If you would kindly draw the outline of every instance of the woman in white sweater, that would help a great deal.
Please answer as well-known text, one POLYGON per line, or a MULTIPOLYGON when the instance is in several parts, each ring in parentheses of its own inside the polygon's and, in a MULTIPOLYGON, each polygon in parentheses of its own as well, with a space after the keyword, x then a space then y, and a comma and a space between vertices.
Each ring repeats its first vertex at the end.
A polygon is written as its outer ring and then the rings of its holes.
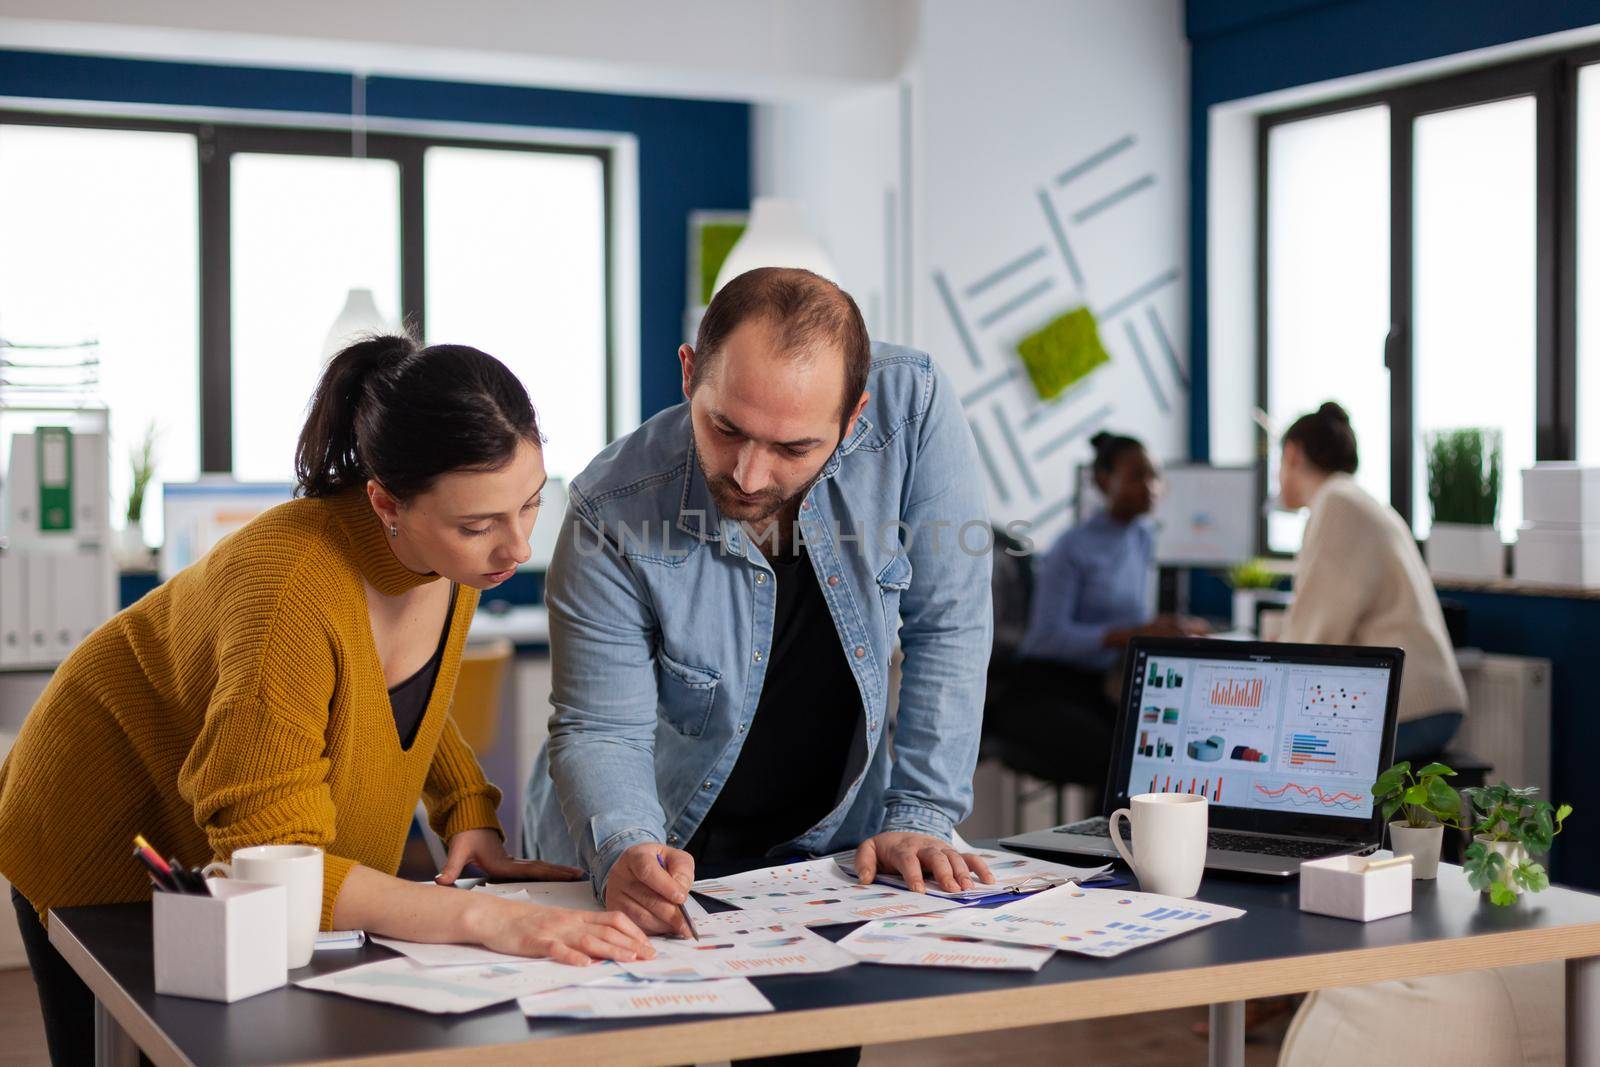
POLYGON ((1283 436, 1279 491, 1285 508, 1311 510, 1294 577, 1294 597, 1280 638, 1285 641, 1325 644, 1396 646, 1405 650, 1395 760, 1415 759, 1439 753, 1458 730, 1467 708, 1467 697, 1435 591, 1409 526, 1392 508, 1368 495, 1351 477, 1359 466, 1356 439, 1347 414, 1338 404, 1330 402, 1297 420, 1283 436))

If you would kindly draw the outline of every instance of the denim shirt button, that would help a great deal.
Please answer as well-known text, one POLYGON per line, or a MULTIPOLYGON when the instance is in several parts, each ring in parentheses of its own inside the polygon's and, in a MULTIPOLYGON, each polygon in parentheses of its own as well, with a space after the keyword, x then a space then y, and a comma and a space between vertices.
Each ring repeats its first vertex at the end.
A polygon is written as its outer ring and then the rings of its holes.
POLYGON ((678 836, 675 834, 669 834, 667 840, 668 844, 676 844, 678 841, 678 836))
POLYGON ((755 580, 758 585, 765 584, 767 577, 766 572, 762 571, 758 571, 755 580))
POLYGON ((811 502, 808 500, 802 503, 802 510, 810 510, 812 506, 811 502))
POLYGON ((829 575, 827 579, 827 583, 830 587, 834 587, 838 586, 840 580, 837 575, 829 575))
POLYGON ((860 659, 864 657, 866 653, 865 647, 859 645, 854 648, 853 653, 856 659, 860 659))
POLYGON ((760 663, 763 659, 763 653, 759 650, 755 650, 753 658, 756 663, 760 663))
POLYGON ((708 780, 703 783, 702 788, 703 790, 707 790, 711 789, 712 785, 711 781, 708 780))

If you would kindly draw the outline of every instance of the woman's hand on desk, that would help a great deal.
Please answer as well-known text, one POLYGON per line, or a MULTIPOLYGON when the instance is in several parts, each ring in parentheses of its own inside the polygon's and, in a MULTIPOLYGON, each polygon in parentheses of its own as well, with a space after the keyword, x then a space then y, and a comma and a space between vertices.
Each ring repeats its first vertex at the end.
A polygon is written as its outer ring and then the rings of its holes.
POLYGON ((439 885, 452 886, 468 863, 475 865, 492 879, 512 881, 574 881, 585 877, 580 869, 538 861, 515 859, 507 853, 500 835, 494 830, 484 828, 465 831, 453 835, 448 842, 446 863, 435 879, 439 885))
POLYGON ((655 952, 635 922, 617 912, 590 912, 544 906, 483 893, 472 893, 474 909, 468 920, 472 941, 495 951, 530 957, 544 957, 564 964, 585 965, 595 960, 629 961, 654 958, 655 952))

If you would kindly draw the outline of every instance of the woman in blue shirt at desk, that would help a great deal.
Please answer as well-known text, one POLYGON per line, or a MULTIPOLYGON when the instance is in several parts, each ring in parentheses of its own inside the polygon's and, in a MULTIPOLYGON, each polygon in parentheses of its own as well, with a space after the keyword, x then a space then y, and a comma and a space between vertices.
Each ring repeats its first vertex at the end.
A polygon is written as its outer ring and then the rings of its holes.
POLYGON ((1123 651, 1132 637, 1140 635, 1193 636, 1208 632, 1203 622, 1178 616, 1156 616, 1151 609, 1150 583, 1155 567, 1155 535, 1148 518, 1160 490, 1160 473, 1142 443, 1131 437, 1102 432, 1092 437, 1094 482, 1105 500, 1105 508, 1065 532, 1036 563, 1027 631, 1003 706, 1001 733, 1049 762, 1050 778, 1092 785, 1103 781, 1109 757, 1115 702, 1119 697, 1123 651))

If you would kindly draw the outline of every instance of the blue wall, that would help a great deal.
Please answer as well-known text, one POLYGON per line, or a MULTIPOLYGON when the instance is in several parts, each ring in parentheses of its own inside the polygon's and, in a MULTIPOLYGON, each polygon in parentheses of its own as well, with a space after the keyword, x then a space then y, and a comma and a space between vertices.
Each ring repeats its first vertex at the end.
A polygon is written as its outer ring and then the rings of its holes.
MULTIPOLYGON (((1600 22, 1600 1, 1552 0, 1188 0, 1186 23, 1191 44, 1190 157, 1190 350, 1192 354, 1191 454, 1198 462, 1209 455, 1206 242, 1208 107, 1221 102, 1509 42, 1600 22)), ((1578 811, 1551 859, 1556 876, 1565 882, 1600 889, 1600 806, 1588 801, 1586 755, 1600 751, 1600 717, 1592 713, 1595 688, 1586 684, 1596 659, 1590 646, 1600 634, 1600 601, 1450 591, 1449 597, 1468 606, 1468 643, 1490 651, 1544 657, 1553 660, 1553 790, 1557 798, 1574 803, 1578 811)))
MULTIPOLYGON (((686 291, 688 214, 695 209, 741 210, 749 207, 750 109, 744 104, 377 77, 367 84, 367 112, 376 117, 495 123, 629 133, 637 137, 639 170, 641 412, 645 417, 681 399, 676 350, 681 341, 686 291)), ((252 68, 76 56, 48 53, 0 51, 0 95, 26 97, 349 114, 352 97, 352 75, 335 72, 252 68)))

